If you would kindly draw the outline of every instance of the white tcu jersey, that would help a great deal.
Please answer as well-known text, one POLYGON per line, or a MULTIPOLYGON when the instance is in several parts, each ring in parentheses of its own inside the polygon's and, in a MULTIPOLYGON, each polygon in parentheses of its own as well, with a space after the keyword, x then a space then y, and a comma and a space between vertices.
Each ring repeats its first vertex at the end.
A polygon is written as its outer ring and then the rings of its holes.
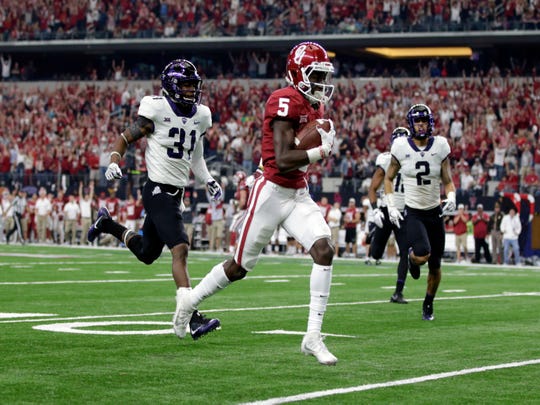
POLYGON ((412 138, 404 137, 397 138, 393 143, 391 150, 391 155, 399 162, 401 175, 404 186, 405 196, 405 204, 409 207, 417 209, 426 210, 434 208, 440 205, 440 193, 441 171, 442 162, 450 155, 450 147, 445 137, 438 136, 429 137, 426 147, 422 150, 415 144, 412 138))
MULTIPOLYGON (((395 206, 399 211, 403 211, 405 206, 405 197, 403 184, 400 171, 396 176, 393 181, 394 200, 395 206)), ((376 162, 376 167, 380 167, 384 172, 386 174, 391 161, 392 156, 390 152, 383 152, 377 157, 376 162)), ((382 183, 378 190, 379 196, 381 202, 381 206, 386 206, 386 202, 384 188, 384 183, 382 183)))
POLYGON ((191 117, 177 116, 164 96, 144 96, 140 103, 138 114, 154 121, 154 131, 147 139, 147 144, 145 156, 149 180, 159 183, 172 185, 178 187, 188 186, 193 152, 197 148, 203 148, 203 136, 212 124, 210 109, 204 105, 198 105, 196 113, 191 117))

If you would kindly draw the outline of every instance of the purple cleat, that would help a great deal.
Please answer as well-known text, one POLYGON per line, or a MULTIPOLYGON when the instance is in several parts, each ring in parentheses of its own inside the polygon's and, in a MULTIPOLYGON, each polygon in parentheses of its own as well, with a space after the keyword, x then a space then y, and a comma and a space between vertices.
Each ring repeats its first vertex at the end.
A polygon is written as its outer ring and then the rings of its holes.
POLYGON ((88 231, 87 237, 89 242, 93 242, 102 232, 102 229, 100 229, 101 222, 105 219, 110 219, 111 217, 109 212, 107 208, 105 207, 101 207, 98 211, 96 220, 91 226, 88 231))
POLYGON ((219 319, 211 319, 207 318, 202 314, 199 311, 195 310, 192 315, 191 319, 189 323, 190 332, 193 339, 196 340, 215 330, 220 328, 220 323, 219 319))

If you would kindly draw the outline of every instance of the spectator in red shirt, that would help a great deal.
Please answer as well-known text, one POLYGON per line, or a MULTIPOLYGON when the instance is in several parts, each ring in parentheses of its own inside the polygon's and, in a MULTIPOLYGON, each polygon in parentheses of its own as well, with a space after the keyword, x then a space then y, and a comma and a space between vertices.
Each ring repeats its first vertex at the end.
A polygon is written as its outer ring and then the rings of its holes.
POLYGON ((459 204, 457 213, 454 217, 454 229, 456 249, 456 262, 461 262, 462 258, 461 250, 463 249, 463 261, 467 261, 468 256, 467 241, 467 223, 469 220, 469 214, 465 212, 465 208, 463 204, 459 204))
POLYGON ((525 174, 522 181, 522 192, 527 193, 534 195, 540 191, 540 179, 538 175, 535 171, 533 166, 526 168, 525 174))
POLYGON ((473 233, 475 245, 475 252, 474 263, 480 263, 481 259, 481 250, 483 249, 485 261, 489 264, 492 262, 492 257, 486 239, 488 235, 488 227, 490 216, 485 212, 484 212, 482 204, 477 204, 477 212, 473 215, 472 219, 473 227, 473 233))

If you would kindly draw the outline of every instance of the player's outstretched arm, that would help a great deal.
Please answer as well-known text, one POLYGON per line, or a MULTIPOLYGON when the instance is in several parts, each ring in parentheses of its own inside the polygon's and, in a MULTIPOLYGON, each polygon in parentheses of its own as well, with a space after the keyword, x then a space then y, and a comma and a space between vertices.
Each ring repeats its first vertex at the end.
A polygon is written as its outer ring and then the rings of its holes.
POLYGON ((403 220, 403 217, 395 205, 394 200, 393 181, 399 171, 400 166, 397 160, 393 156, 384 179, 384 183, 386 198, 388 212, 390 221, 399 228, 400 226, 400 221, 403 220))
POLYGON ((117 137, 113 150, 110 155, 110 162, 105 174, 106 180, 120 179, 122 176, 122 172, 119 166, 119 164, 126 151, 129 144, 135 141, 154 132, 154 122, 140 115, 136 121, 117 137))

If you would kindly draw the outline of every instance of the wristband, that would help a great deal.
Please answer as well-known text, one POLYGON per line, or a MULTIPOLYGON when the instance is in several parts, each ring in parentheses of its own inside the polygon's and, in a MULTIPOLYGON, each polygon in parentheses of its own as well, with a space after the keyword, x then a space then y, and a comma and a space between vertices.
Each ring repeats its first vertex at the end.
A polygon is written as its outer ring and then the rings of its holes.
POLYGON ((322 147, 316 147, 307 150, 307 155, 310 163, 314 163, 324 158, 321 148, 322 147))

